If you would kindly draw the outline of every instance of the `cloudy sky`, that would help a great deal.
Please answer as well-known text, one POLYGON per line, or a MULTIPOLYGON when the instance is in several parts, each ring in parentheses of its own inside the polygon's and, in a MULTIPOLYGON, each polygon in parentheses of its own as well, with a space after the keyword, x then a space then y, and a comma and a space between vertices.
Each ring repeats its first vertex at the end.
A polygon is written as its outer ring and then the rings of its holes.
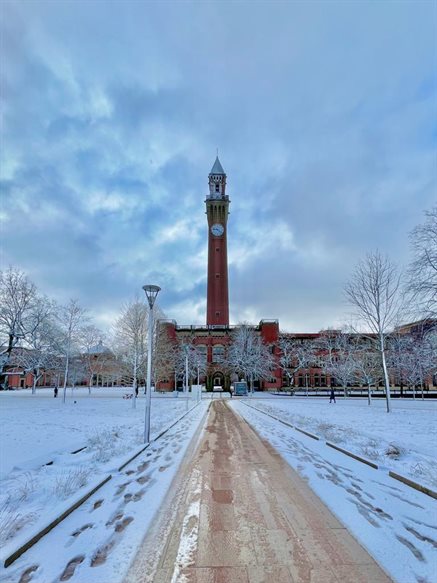
POLYGON ((208 177, 217 149, 227 176, 232 211, 228 222, 231 322, 277 317, 285 330, 314 331, 343 321, 347 310, 341 291, 354 265, 368 250, 380 248, 402 267, 409 259, 408 233, 437 200, 436 152, 437 132, 437 3, 432 1, 268 2, 231 1, 166 2, 86 0, 53 2, 1 1, 2 100, 1 155, 1 262, 24 269, 43 292, 63 302, 74 296, 91 309, 102 327, 109 325, 123 302, 133 297, 147 281, 161 285, 160 305, 168 316, 182 323, 205 323, 207 229, 204 204, 208 177))

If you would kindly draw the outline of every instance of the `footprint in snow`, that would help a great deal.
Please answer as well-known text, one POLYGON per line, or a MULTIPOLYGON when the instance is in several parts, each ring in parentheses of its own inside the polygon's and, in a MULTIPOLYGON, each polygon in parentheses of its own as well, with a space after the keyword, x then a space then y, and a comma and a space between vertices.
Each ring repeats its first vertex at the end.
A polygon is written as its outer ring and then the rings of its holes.
POLYGON ((127 482, 122 484, 118 486, 116 493, 115 491, 115 496, 118 496, 122 494, 126 488, 131 482, 129 481, 127 482))
POLYGON ((414 544, 404 537, 397 534, 396 533, 396 538, 411 551, 415 558, 421 562, 426 562, 426 561, 423 555, 420 550, 416 548, 414 544))
POLYGON ((412 534, 419 540, 423 542, 426 542, 430 544, 435 548, 437 548, 437 541, 426 535, 422 534, 416 530, 416 529, 411 526, 407 525, 406 523, 402 523, 405 529, 412 534))
POLYGON ((40 567, 37 565, 33 565, 25 570, 22 574, 19 580, 19 583, 29 583, 32 578, 32 574, 40 567))
POLYGON ((84 560, 86 558, 82 555, 76 557, 69 561, 62 574, 60 577, 60 581, 66 581, 70 579, 74 574, 75 570, 79 564, 80 565, 84 560))
POLYGON ((118 512, 112 517, 111 518, 106 524, 107 527, 112 526, 115 522, 119 520, 123 517, 123 513, 122 512, 118 512))
POLYGON ((94 510, 98 509, 103 503, 105 501, 102 499, 100 499, 95 502, 94 501, 93 508, 91 509, 91 513, 94 510))

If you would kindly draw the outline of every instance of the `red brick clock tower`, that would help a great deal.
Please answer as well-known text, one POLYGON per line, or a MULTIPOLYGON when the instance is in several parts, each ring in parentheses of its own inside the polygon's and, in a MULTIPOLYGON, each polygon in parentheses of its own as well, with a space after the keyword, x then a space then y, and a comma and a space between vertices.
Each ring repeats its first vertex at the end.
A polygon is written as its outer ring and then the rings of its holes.
POLYGON ((214 164, 209 175, 209 193, 206 199, 206 210, 208 225, 208 269, 207 292, 207 325, 214 325, 229 326, 228 269, 227 256, 227 222, 229 211, 229 198, 226 194, 226 175, 217 156, 214 164))

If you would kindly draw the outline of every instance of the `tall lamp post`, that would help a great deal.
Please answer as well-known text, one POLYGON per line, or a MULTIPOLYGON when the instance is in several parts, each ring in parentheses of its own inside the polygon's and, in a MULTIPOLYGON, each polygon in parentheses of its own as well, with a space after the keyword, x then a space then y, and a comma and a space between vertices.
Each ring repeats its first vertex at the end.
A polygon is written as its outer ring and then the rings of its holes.
POLYGON ((153 309, 156 298, 161 288, 155 285, 144 285, 143 288, 145 292, 149 306, 148 340, 148 349, 147 372, 147 383, 146 400, 145 415, 144 438, 144 443, 150 443, 150 424, 151 402, 151 380, 152 358, 152 347, 153 325, 153 309))

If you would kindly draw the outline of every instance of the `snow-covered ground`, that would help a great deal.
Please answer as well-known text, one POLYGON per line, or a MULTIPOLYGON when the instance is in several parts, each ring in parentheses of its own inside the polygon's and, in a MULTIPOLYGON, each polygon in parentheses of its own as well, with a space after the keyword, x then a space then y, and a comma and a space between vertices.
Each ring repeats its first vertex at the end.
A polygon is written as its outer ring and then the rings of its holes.
POLYGON ((44 583, 70 580, 76 583, 121 583, 134 556, 157 511, 162 503, 190 443, 197 444, 192 441, 205 416, 210 400, 203 400, 199 405, 121 471, 114 474, 111 480, 8 568, 0 568, 0 580, 6 583, 17 583, 21 582, 44 583))
POLYGON ((431 488, 437 490, 437 400, 392 400, 392 412, 387 415, 385 401, 381 399, 373 400, 372 405, 368 407, 366 399, 338 398, 336 404, 330 404, 328 398, 283 397, 272 396, 252 398, 253 405, 275 416, 362 456, 431 488))
MULTIPOLYGON (((145 401, 141 395, 134 410, 131 401, 122 398, 128 389, 98 389, 90 397, 86 389, 78 389, 63 405, 61 395, 54 400, 52 391, 40 391, 34 397, 27 391, 0 393, 1 453, 0 527, 4 538, 10 523, 9 540, 4 541, 9 552, 38 525, 70 504, 84 483, 86 488, 111 471, 114 478, 7 569, 0 568, 0 579, 6 583, 41 583, 70 580, 76 583, 120 583, 168 489, 190 443, 201 423, 210 400, 206 398, 182 420, 121 472, 115 469, 142 445, 145 401), (75 454, 70 452, 85 446, 85 450, 75 454)), ((314 490, 398 583, 435 583, 437 579, 437 501, 386 476, 388 472, 374 470, 246 406, 240 399, 227 401, 304 476, 314 490)), ((437 402, 394 401, 392 414, 386 415, 383 401, 377 401, 369 408, 364 400, 342 399, 330 405, 327 399, 261 396, 246 399, 247 403, 377 461, 379 465, 392 468, 434 488, 437 463, 435 454, 437 402), (400 452, 399 460, 385 453, 390 444, 395 444, 400 452)), ((195 403, 182 397, 153 395, 152 404, 152 436, 178 418, 195 403)))
MULTIPOLYGON (((0 393, 0 452, 0 546, 13 547, 15 540, 22 540, 25 535, 46 521, 48 508, 52 514, 60 513, 79 493, 116 468, 142 445, 144 432, 145 399, 143 394, 137 400, 137 407, 132 409, 132 400, 123 399, 123 395, 130 393, 129 389, 94 389, 90 396, 86 388, 68 390, 66 403, 63 404, 61 390, 58 398, 54 399, 52 390, 40 389, 35 396, 28 390, 0 393), (74 454, 70 453, 83 447, 87 449, 74 454)), ((152 437, 169 425, 194 404, 191 398, 185 399, 180 395, 176 399, 173 394, 168 396, 152 395, 151 432, 152 437)))
MULTIPOLYGON (((368 550, 397 583, 435 583, 437 579, 437 501, 398 482, 388 476, 387 472, 373 469, 334 450, 322 442, 314 440, 248 407, 241 401, 233 399, 231 403, 235 410, 245 418, 263 438, 267 440, 279 451, 286 461, 306 479, 311 487, 368 550)), ((399 422, 389 421, 387 415, 380 419, 383 411, 378 405, 366 414, 365 404, 343 403, 331 406, 327 403, 293 401, 247 398, 248 404, 264 409, 316 432, 316 423, 324 421, 335 425, 340 432, 340 424, 359 435, 362 429, 377 439, 385 439, 388 443, 394 436, 400 436, 403 444, 417 447, 425 438, 425 430, 418 428, 418 438, 415 431, 421 420, 428 429, 427 440, 432 441, 433 430, 427 402, 419 412, 419 404, 411 406, 411 415, 407 415, 409 404, 404 406, 399 422), (305 425, 305 418, 314 420, 305 425), (327 410, 324 416, 322 406, 327 410), (384 419, 388 425, 384 429, 384 419), (402 420, 406 427, 401 428, 402 420)), ((426 454, 431 455, 432 444, 426 441, 426 454)))

